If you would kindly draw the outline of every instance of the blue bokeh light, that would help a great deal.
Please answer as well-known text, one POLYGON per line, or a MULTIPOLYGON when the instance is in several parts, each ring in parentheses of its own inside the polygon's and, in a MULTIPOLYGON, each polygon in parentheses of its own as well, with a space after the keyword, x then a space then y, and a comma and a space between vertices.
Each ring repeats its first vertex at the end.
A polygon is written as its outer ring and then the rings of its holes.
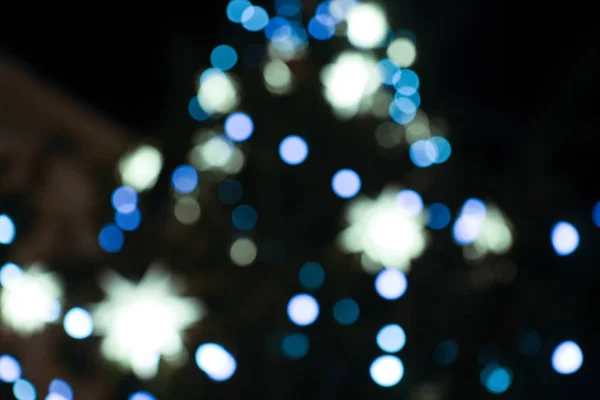
POLYGON ((243 188, 240 182, 236 180, 232 179, 226 179, 219 183, 218 190, 218 196, 221 201, 226 204, 236 204, 242 199, 243 195, 243 188))
POLYGON ((116 253, 120 251, 123 245, 124 241, 124 235, 122 231, 115 224, 109 223, 104 226, 101 230, 99 234, 99 244, 101 248, 105 251, 109 253, 116 253))
POLYGON ((285 36, 286 34, 291 36, 292 28, 291 23, 287 19, 280 17, 273 17, 269 22, 265 28, 264 32, 267 39, 271 40, 275 37, 281 35, 285 36))
POLYGON ((376 341, 379 348, 383 351, 389 353, 394 353, 398 352, 403 349, 406 343, 406 336, 405 332, 402 327, 396 324, 390 324, 381 328, 378 333, 376 337, 376 341))
POLYGON ((354 170, 348 169, 341 169, 334 174, 332 178, 331 185, 334 192, 337 196, 344 199, 348 199, 352 198, 356 196, 360 190, 362 185, 360 177, 354 170))
POLYGON ((253 121, 250 116, 244 113, 240 112, 236 112, 228 116, 225 121, 224 128, 226 135, 233 141, 237 142, 241 142, 245 141, 251 137, 254 131, 254 125, 253 121))
POLYGON ((456 243, 462 245, 467 245, 476 241, 481 234, 487 213, 487 208, 481 200, 473 198, 469 198, 463 205, 461 209, 460 214, 457 219, 456 219, 452 228, 452 235, 456 243))
POLYGON ((290 135, 282 140, 279 146, 279 154, 281 158, 286 164, 294 166, 300 164, 305 161, 307 157, 309 152, 307 143, 304 139, 298 136, 294 135, 290 135))
POLYGON ((334 21, 330 17, 324 16, 319 17, 315 16, 309 20, 307 29, 311 37, 318 40, 327 40, 333 37, 335 33, 335 26, 334 21), (329 18, 329 20, 326 19, 329 18))
POLYGON ((417 91, 410 95, 404 95, 398 92, 394 95, 394 101, 400 110, 407 113, 411 113, 415 112, 420 107, 421 103, 421 98, 420 93, 417 91))
POLYGON ((422 212, 423 208, 423 202, 421 197, 419 193, 413 190, 405 189, 397 193, 395 200, 397 207, 401 209, 408 215, 412 216, 416 216, 422 212))
POLYGON ((600 228, 600 201, 594 205, 594 206, 592 210, 592 219, 595 226, 600 228))
POLYGON ((0 381, 7 383, 12 383, 18 380, 21 376, 22 371, 20 363, 13 357, 9 355, 5 354, 0 356, 0 381))
POLYGON ((226 9, 226 13, 227 17, 231 22, 238 23, 242 23, 242 16, 244 12, 247 8, 252 7, 251 2, 246 0, 231 0, 228 4, 226 9))
POLYGON ((12 243, 15 237, 16 233, 16 229, 14 223, 10 217, 5 214, 0 214, 0 244, 7 245, 12 243))
POLYGON ((579 245, 580 240, 578 231, 572 224, 563 221, 555 224, 551 232, 551 243, 557 255, 562 256, 566 256, 572 254, 576 250, 579 245))
POLYGON ((227 351, 224 347, 216 343, 206 343, 199 346, 195 355, 195 360, 198 367, 211 379, 218 382, 222 382, 228 380, 234 375, 237 368, 237 362, 233 355, 227 351))
POLYGON ((432 142, 428 139, 423 139, 415 142, 410 146, 409 153, 410 158, 414 165, 420 168, 425 168, 430 166, 434 164, 438 158, 438 150, 434 142, 432 142))
POLYGON ((6 287, 10 287, 11 281, 22 276, 23 275, 23 271, 19 265, 10 262, 6 262, 0 269, 0 285, 6 287))
POLYGON ((140 226, 142 218, 141 212, 136 207, 132 212, 126 213, 116 212, 114 217, 116 225, 120 228, 125 231, 134 231, 140 226))
POLYGON ((433 163, 437 164, 441 164, 447 161, 451 155, 452 151, 451 145, 447 139, 443 137, 439 136, 435 136, 431 138, 430 137, 429 141, 435 148, 437 154, 433 162, 433 163))
POLYGON ((132 212, 137 206, 138 200, 138 196, 136 191, 132 187, 126 186, 121 186, 113 191, 111 198, 112 205, 116 211, 124 213, 132 212))
POLYGON ((396 73, 393 79, 393 83, 398 93, 406 96, 410 96, 414 94, 419 89, 420 85, 420 80, 417 74, 413 70, 409 69, 403 69, 396 73))
POLYGON ((53 379, 49 386, 49 393, 54 394, 59 396, 65 400, 73 400, 73 390, 69 384, 65 381, 60 379, 53 379))
POLYGON ((281 344, 283 353, 287 358, 295 360, 305 357, 309 350, 310 344, 309 340, 307 336, 301 333, 292 333, 294 334, 289 334, 284 337, 281 344))
POLYGON ((375 289, 379 296, 387 300, 395 300, 401 298, 406 292, 408 283, 405 274, 401 271, 397 269, 386 268, 379 272, 375 279, 375 289))
POLYGON ((323 267, 319 263, 313 262, 306 262, 301 268, 299 274, 299 280, 301 284, 305 289, 310 290, 314 290, 319 289, 323 285, 325 274, 323 267))
POLYGON ((129 400, 156 400, 156 397, 154 396, 148 392, 143 391, 139 391, 132 394, 128 399, 129 400))
POLYGON ((433 355, 433 359, 435 363, 439 365, 446 366, 451 364, 455 362, 458 357, 458 346, 456 342, 452 340, 444 340, 437 344, 434 350, 433 355))
POLYGON ((481 371, 480 378, 481 382, 491 394, 501 394, 508 390, 512 382, 512 374, 511 370, 505 367, 502 367, 494 363, 490 363, 481 371))
POLYGON ((395 122, 400 125, 407 125, 415 119, 417 113, 415 108, 412 109, 415 111, 410 112, 406 112, 401 109, 395 100, 390 103, 388 108, 388 112, 391 119, 395 122))
POLYGON ((401 95, 394 98, 393 102, 398 109, 403 113, 407 115, 412 115, 416 113, 420 104, 420 97, 416 91, 412 96, 407 96, 401 95))
POLYGON ((240 205, 233 210, 232 216, 232 220, 235 227, 240 230, 249 230, 253 229, 256 225, 258 218, 257 213, 254 208, 248 205, 240 205))
POLYGON ((213 49, 210 56, 210 60, 213 67, 221 70, 226 71, 234 67, 238 60, 238 56, 236 51, 231 46, 227 45, 219 45, 213 49))
POLYGON ((337 322, 342 325, 350 325, 354 323, 358 320, 360 314, 360 310, 358 304, 352 299, 349 298, 340 300, 334 305, 333 312, 334 317, 337 322))
POLYGON ((247 30, 252 32, 256 32, 261 30, 265 28, 269 21, 269 16, 266 10, 259 6, 252 6, 245 9, 242 14, 241 17, 242 26, 247 30))
POLYGON ((190 193, 195 190, 198 184, 198 174, 194 167, 187 165, 181 165, 175 169, 172 175, 172 184, 175 191, 182 194, 186 194, 190 193))
POLYGON ((33 384, 25 379, 19 379, 13 383, 13 394, 17 400, 36 400, 37 393, 35 388, 33 384))
POLYGON ((433 203, 427 208, 426 221, 428 227, 435 230, 439 230, 447 227, 450 222, 451 218, 451 213, 449 208, 445 205, 441 203, 433 203))
POLYGON ((391 59, 386 58, 382 60, 377 63, 377 67, 380 77, 381 82, 386 85, 390 86, 394 84, 393 81, 394 76, 400 71, 400 67, 395 63, 391 59))
POLYGON ((188 112, 192 118, 198 121, 205 121, 211 117, 200 105, 198 97, 194 96, 188 103, 188 112))

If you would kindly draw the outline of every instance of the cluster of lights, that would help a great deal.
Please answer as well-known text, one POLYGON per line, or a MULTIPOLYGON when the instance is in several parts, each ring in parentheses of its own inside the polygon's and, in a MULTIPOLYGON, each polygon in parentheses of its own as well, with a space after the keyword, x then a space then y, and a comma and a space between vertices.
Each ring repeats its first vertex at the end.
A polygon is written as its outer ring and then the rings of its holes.
MULTIPOLYGON (((286 62, 303 56, 309 36, 317 40, 331 40, 345 25, 348 42, 358 50, 341 53, 321 74, 325 97, 337 115, 346 118, 357 114, 387 88, 393 89, 387 112, 393 122, 403 127, 410 145, 409 156, 416 167, 423 168, 446 162, 451 154, 451 145, 443 135, 433 135, 421 109, 420 78, 411 67, 416 57, 415 41, 403 36, 390 39, 390 28, 381 7, 353 0, 332 0, 319 3, 306 28, 298 20, 303 4, 298 0, 276 0, 276 15, 271 19, 265 9, 246 0, 231 0, 226 7, 227 18, 250 32, 263 31, 269 42, 270 59, 264 66, 264 79, 268 89, 276 95, 291 91, 293 78, 286 62), (363 51, 385 47, 387 57, 378 61, 363 51)), ((181 361, 184 349, 180 332, 202 318, 204 310, 197 302, 177 297, 169 283, 168 275, 151 273, 136 285, 111 273, 102 284, 109 299, 90 312, 78 306, 65 313, 63 320, 64 331, 73 339, 86 339, 95 331, 106 336, 101 349, 105 356, 131 369, 141 378, 152 378, 156 373, 161 356, 173 362, 181 361)), ((407 290, 406 272, 427 246, 426 226, 435 231, 447 227, 452 219, 449 208, 439 202, 425 207, 419 194, 410 190, 386 190, 376 199, 357 198, 348 206, 347 215, 349 226, 339 237, 343 251, 361 254, 361 263, 366 271, 376 273, 375 288, 380 297, 389 301, 400 299, 407 290)), ((254 121, 245 113, 234 110, 240 102, 238 84, 229 72, 238 62, 238 53, 230 45, 219 45, 210 53, 211 68, 202 73, 197 96, 190 100, 188 110, 193 119, 205 121, 214 115, 227 115, 223 127, 224 135, 212 135, 194 149, 200 156, 174 170, 171 176, 172 187, 178 197, 175 213, 179 221, 196 222, 201 211, 193 195, 199 184, 198 170, 219 168, 229 173, 238 172, 244 157, 235 145, 249 140, 255 132, 254 121), (236 153, 241 160, 233 168, 230 163, 236 153)), ((0 269, 3 321, 22 333, 32 333, 59 319, 62 288, 51 276, 34 268, 23 271, 15 264, 7 263, 0 269), (26 295, 29 301, 16 301, 26 295)), ((153 146, 143 145, 126 154, 118 165, 123 184, 112 193, 111 201, 115 210, 114 221, 104 226, 99 235, 100 246, 108 253, 120 252, 124 241, 124 231, 134 231, 143 220, 138 205, 138 194, 153 187, 162 168, 162 154, 153 146)), ((468 199, 462 207, 452 227, 453 238, 473 258, 489 253, 505 254, 512 244, 512 226, 498 209, 477 199, 468 199)), ((390 324, 380 329, 376 337, 377 346, 388 354, 375 358, 370 368, 371 377, 381 387, 395 386, 404 376, 404 364, 395 354, 405 346, 407 336, 400 325, 390 324)), ((195 359, 197 366, 215 381, 225 381, 233 376, 237 367, 235 357, 218 343, 205 343, 196 348, 195 359)), ((219 183, 218 195, 222 202, 233 205, 232 224, 238 230, 244 232, 255 229, 259 217, 253 207, 239 203, 243 196, 243 188, 237 180, 225 179, 219 183)), ((302 292, 291 297, 287 306, 288 318, 300 328, 314 324, 322 311, 314 295, 302 292)), ((13 356, 3 354, 0 358, 0 381, 13 384, 14 396, 20 400, 36 399, 36 391, 31 383, 21 378, 21 366, 13 356)), ((583 364, 583 354, 576 342, 568 341, 556 346, 551 359, 552 367, 560 374, 574 374, 583 364)), ((572 224, 561 220, 551 229, 551 245, 559 256, 571 255, 579 245, 579 233, 572 224)), ((291 166, 300 165, 308 158, 310 151, 308 142, 300 135, 289 135, 281 140, 278 149, 281 160, 291 166)), ((344 167, 331 177, 331 190, 341 199, 354 199, 361 190, 362 180, 356 171, 344 167)), ((512 373, 508 367, 489 362, 481 372, 481 382, 491 393, 499 394, 511 387, 512 373)), ((251 238, 239 237, 231 244, 230 253, 232 261, 239 266, 247 266, 256 259, 257 249, 251 238)), ((326 275, 321 265, 310 261, 300 268, 299 282, 307 293, 322 287, 326 275)), ((310 341, 304 333, 290 333, 280 343, 287 358, 298 359, 309 353, 310 341)), ((358 320, 361 308, 353 299, 345 298, 335 303, 332 316, 340 325, 350 325, 358 320)), ((441 365, 448 365, 458 357, 458 345, 447 339, 437 345, 433 358, 441 365)), ((53 380, 46 400, 72 400, 72 390, 63 380, 53 380)), ((9 216, 2 214, 0 218, 0 245, 10 245, 15 237, 15 226, 9 216)), ((148 392, 136 392, 128 400, 154 400, 148 392)), ((600 228, 600 202, 593 208, 593 222, 600 228)))
MULTIPOLYGON (((8 354, 4 354, 0 356, 0 382, 12 385, 12 392, 16 400, 34 400, 39 399, 40 394, 33 383, 23 378, 21 365, 16 358, 8 354)), ((74 400, 74 392, 71 386, 65 381, 56 377, 49 383, 45 400, 74 400)), ((147 392, 140 391, 132 394, 128 397, 128 400, 156 400, 156 397, 147 392)))

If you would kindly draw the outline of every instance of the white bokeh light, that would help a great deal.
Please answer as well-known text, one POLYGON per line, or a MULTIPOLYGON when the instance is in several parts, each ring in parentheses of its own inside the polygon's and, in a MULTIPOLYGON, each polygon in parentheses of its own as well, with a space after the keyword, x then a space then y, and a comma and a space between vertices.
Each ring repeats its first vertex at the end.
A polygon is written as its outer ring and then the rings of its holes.
POLYGON ((118 170, 123 184, 132 187, 139 192, 151 189, 156 183, 162 169, 163 163, 163 157, 160 151, 156 148, 150 145, 145 144, 137 147, 123 156, 118 163, 118 170))
POLYGON ((364 3, 360 3, 351 7, 347 15, 347 34, 349 42, 354 46, 358 48, 367 49, 375 48, 383 44, 387 37, 389 29, 385 14, 381 7, 375 4, 364 3))
POLYGON ((293 323, 299 326, 308 326, 315 322, 319 315, 319 305, 315 298, 307 294, 297 294, 290 299, 287 308, 287 312, 290 319, 293 323))
POLYGON ((184 360, 185 350, 182 338, 182 331, 201 319, 204 314, 204 307, 197 299, 178 297, 179 289, 168 274, 157 264, 153 264, 138 285, 113 272, 106 275, 101 283, 101 285, 107 296, 106 300, 94 308, 92 313, 97 333, 104 335, 101 350, 105 357, 131 369, 140 379, 150 379, 156 375, 161 355, 168 361, 179 363, 184 360))
POLYGON ((566 256, 572 254, 577 249, 580 240, 578 231, 573 225, 567 222, 559 222, 552 228, 551 235, 551 242, 556 253, 560 256, 566 256))
POLYGON ((60 303, 63 293, 62 285, 55 274, 45 272, 45 267, 40 264, 34 264, 28 268, 24 270, 22 275, 16 275, 11 278, 8 285, 4 287, 0 298, 3 323, 18 333, 29 335, 42 330, 47 323, 54 322, 60 317, 61 307, 60 303))
POLYGON ((551 359, 552 367, 557 373, 565 375, 572 374, 578 371, 581 367, 583 363, 583 354, 580 347, 574 341, 565 341, 558 345, 553 352, 551 359))
POLYGON ((349 227, 340 234, 339 241, 342 250, 351 253, 362 253, 361 262, 365 270, 369 272, 377 272, 384 267, 397 268, 407 272, 410 268, 411 261, 421 255, 427 245, 427 236, 424 229, 425 225, 424 212, 413 217, 397 204, 396 199, 397 190, 387 189, 376 199, 360 198, 351 203, 346 214, 349 227))
POLYGON ((321 73, 321 79, 324 89, 324 97, 331 106, 338 117, 345 118, 353 117, 359 111, 361 103, 371 98, 377 91, 381 85, 380 75, 376 59, 369 55, 355 52, 343 52, 332 63, 324 67, 321 73))
POLYGON ((404 374, 404 367, 402 362, 398 357, 390 355, 386 355, 378 357, 374 360, 370 367, 370 373, 371 377, 376 384, 383 387, 391 387, 400 382, 404 374))
POLYGON ((63 326, 67 334, 74 339, 84 339, 90 336, 93 332, 93 319, 89 312, 83 308, 75 307, 68 311, 65 315, 63 322, 63 326))
POLYGON ((226 350, 222 346, 215 343, 207 343, 198 347, 195 356, 196 365, 209 376, 212 380, 220 382, 230 379, 234 374, 237 368, 237 364, 235 358, 226 350))
POLYGON ((375 280, 375 288, 378 294, 383 298, 387 300, 395 300, 403 296, 406 291, 408 283, 405 274, 401 271, 397 269, 392 269, 386 268, 379 272, 375 280))
POLYGON ((212 69, 207 71, 202 75, 200 87, 198 93, 198 97, 201 108, 210 114, 217 113, 228 113, 238 105, 239 101, 238 91, 234 82, 230 75, 221 71, 212 69))

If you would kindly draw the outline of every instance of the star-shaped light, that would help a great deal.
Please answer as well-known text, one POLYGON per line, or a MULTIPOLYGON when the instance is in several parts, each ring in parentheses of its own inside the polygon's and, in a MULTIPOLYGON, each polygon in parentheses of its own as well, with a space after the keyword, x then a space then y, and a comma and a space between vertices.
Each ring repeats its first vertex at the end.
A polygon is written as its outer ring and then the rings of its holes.
POLYGON ((40 263, 35 263, 23 271, 14 264, 10 264, 11 273, 4 277, 2 293, 0 298, 3 323, 18 333, 28 335, 43 330, 46 323, 54 322, 60 317, 61 309, 60 300, 63 294, 63 288, 57 276, 45 271, 45 267, 40 263))
POLYGON ((101 349, 104 356, 108 359, 116 362, 125 368, 130 369, 140 378, 149 379, 157 375, 160 356, 171 362, 183 362, 186 355, 181 332, 204 317, 204 307, 197 299, 178 297, 179 289, 169 274, 158 264, 152 264, 138 285, 113 272, 108 273, 100 283, 107 296, 106 300, 94 308, 92 312, 97 333, 105 335, 101 349))
POLYGON ((397 189, 390 188, 383 191, 377 199, 359 198, 349 205, 346 216, 349 226, 339 237, 339 243, 343 250, 350 253, 362 253, 361 262, 365 270, 369 272, 375 272, 384 267, 395 268, 408 272, 412 260, 420 256, 426 247, 427 241, 427 236, 424 229, 425 221, 421 206, 416 206, 399 201, 399 193, 397 189))

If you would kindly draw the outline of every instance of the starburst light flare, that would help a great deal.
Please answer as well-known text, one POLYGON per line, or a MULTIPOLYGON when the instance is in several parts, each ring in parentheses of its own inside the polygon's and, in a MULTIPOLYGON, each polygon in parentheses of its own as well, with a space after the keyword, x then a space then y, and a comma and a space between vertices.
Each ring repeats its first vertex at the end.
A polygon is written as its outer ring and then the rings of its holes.
POLYGON ((348 206, 346 217, 350 226, 339 235, 339 244, 344 251, 350 253, 361 253, 361 263, 366 272, 375 273, 384 267, 397 268, 407 272, 410 268, 411 261, 421 255, 427 244, 427 235, 424 229, 425 219, 422 211, 407 206, 398 201, 398 189, 388 188, 382 192, 377 199, 358 198, 348 206))
POLYGON ((28 335, 41 331, 47 323, 54 322, 60 317, 61 309, 60 301, 63 295, 63 288, 56 274, 46 272, 44 264, 34 263, 28 268, 13 274, 3 284, 2 294, 0 298, 3 323, 18 333, 28 335))
POLYGON ((141 379, 149 379, 157 375, 159 362, 161 356, 171 363, 179 363, 185 360, 186 353, 182 338, 182 331, 203 318, 205 311, 201 302, 196 299, 179 297, 180 289, 163 267, 156 263, 151 266, 138 285, 113 272, 107 273, 100 283, 108 298, 92 310, 97 333, 105 336, 100 349, 106 358, 116 362, 125 368, 130 369, 141 379))

